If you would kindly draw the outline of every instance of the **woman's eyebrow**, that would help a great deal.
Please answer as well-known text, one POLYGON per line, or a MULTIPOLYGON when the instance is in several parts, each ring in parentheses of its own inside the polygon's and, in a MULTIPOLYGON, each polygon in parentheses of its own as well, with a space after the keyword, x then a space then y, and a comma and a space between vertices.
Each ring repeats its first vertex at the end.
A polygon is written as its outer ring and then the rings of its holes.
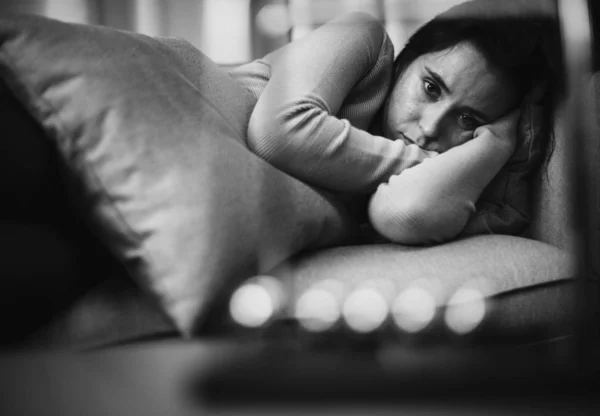
POLYGON ((439 86, 446 94, 450 94, 450 90, 441 76, 430 68, 426 66, 425 65, 425 69, 431 78, 432 77, 439 86))

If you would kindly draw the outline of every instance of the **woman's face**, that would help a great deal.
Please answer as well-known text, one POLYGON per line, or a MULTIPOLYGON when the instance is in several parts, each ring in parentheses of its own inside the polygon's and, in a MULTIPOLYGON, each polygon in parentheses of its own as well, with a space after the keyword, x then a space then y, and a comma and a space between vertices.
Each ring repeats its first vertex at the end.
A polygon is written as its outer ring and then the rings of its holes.
POLYGON ((476 128, 497 119, 506 113, 517 104, 517 94, 506 79, 498 71, 491 67, 484 56, 470 42, 461 42, 453 47, 437 52, 426 54, 419 57, 408 66, 400 76, 386 104, 383 129, 384 136, 394 140, 401 139, 408 143, 415 143, 423 149, 442 152, 470 140, 476 128))

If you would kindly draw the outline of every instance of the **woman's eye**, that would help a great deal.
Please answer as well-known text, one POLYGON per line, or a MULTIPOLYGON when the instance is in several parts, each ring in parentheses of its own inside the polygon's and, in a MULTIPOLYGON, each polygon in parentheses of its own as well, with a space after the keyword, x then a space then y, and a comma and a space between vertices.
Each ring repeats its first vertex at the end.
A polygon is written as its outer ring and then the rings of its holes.
POLYGON ((440 96, 441 92, 438 86, 435 84, 427 80, 424 80, 424 89, 427 94, 428 95, 434 98, 436 98, 440 96))
POLYGON ((459 123, 460 127, 466 130, 471 130, 475 129, 478 125, 478 122, 472 117, 466 114, 461 114, 459 117, 459 123))

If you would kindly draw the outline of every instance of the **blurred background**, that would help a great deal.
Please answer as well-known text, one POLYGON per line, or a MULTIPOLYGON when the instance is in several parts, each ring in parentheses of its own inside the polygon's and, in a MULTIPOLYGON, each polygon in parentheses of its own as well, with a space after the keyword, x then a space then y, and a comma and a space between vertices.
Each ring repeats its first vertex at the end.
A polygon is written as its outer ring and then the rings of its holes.
POLYGON ((383 21, 398 53, 410 34, 421 24, 443 10, 465 0, 236 0, 0 0, 0 13, 9 12, 33 13, 71 22, 105 25, 155 36, 172 36, 181 37, 189 41, 218 63, 226 65, 234 65, 258 58, 292 40, 300 37, 321 24, 345 12, 357 10, 369 13, 383 21))

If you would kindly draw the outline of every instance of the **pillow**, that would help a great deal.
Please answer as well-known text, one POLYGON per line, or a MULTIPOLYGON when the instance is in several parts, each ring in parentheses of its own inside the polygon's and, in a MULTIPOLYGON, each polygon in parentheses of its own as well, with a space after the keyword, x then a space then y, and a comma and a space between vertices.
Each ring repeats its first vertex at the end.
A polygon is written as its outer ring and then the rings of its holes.
POLYGON ((344 238, 344 218, 330 198, 277 170, 250 152, 245 146, 245 133, 254 98, 225 72, 186 41, 174 39, 158 39, 99 26, 69 24, 39 16, 0 16, 0 77, 43 129, 45 136, 56 147, 73 206, 108 249, 122 262, 139 285, 155 298, 184 335, 192 335, 202 324, 208 311, 227 285, 236 286, 236 281, 267 270, 304 248, 330 244, 344 238))

